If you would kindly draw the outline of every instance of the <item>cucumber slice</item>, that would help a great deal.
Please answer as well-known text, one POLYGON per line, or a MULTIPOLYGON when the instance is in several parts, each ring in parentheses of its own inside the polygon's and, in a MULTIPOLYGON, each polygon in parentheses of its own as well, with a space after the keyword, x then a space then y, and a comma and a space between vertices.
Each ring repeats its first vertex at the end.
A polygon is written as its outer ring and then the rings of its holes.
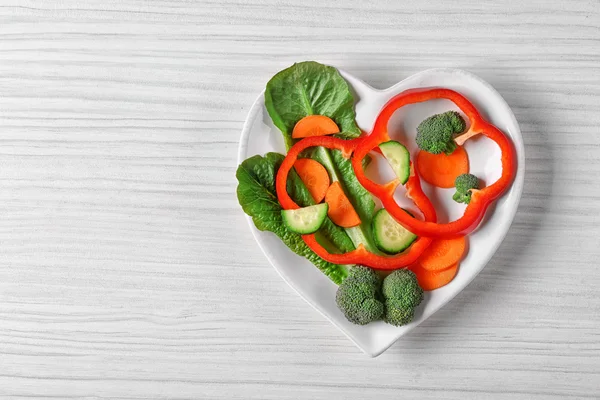
POLYGON ((416 240, 417 236, 395 221, 386 209, 380 209, 375 215, 372 222, 373 234, 377 247, 384 252, 391 254, 399 253, 407 248, 416 240))
POLYGON ((395 174, 401 182, 401 184, 405 184, 407 182, 410 175, 410 154, 405 146, 396 141, 389 141, 378 145, 390 165, 395 174))
POLYGON ((301 234, 310 234, 316 232, 321 226, 327 216, 328 210, 328 203, 321 203, 323 204, 314 205, 293 210, 281 210, 283 221, 287 228, 293 232, 301 234))

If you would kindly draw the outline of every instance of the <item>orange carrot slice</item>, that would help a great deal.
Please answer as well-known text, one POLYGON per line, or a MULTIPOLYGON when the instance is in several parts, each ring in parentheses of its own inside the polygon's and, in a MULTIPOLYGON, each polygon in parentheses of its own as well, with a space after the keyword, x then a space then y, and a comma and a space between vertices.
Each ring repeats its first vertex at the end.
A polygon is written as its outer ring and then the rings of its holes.
POLYGON ((460 261, 465 251, 466 244, 466 240, 463 236, 458 238, 446 239, 440 239, 434 240, 421 256, 418 261, 418 264, 424 269, 433 272, 444 270, 460 261))
POLYGON ((415 273, 418 282, 422 289, 426 291, 429 291, 437 289, 446 285, 452 281, 456 275, 460 264, 456 263, 441 271, 430 271, 418 266, 410 269, 415 273))
POLYGON ((324 166, 315 160, 309 159, 298 159, 294 164, 294 168, 317 204, 323 200, 330 185, 330 178, 324 166))
POLYGON ((292 138, 302 138, 314 136, 321 136, 339 133, 339 129, 335 122, 327 116, 319 115, 310 115, 301 119, 294 127, 292 134, 292 138))
POLYGON ((417 155, 416 166, 421 177, 427 182, 435 186, 442 188, 453 188, 456 177, 469 172, 469 162, 467 153, 462 146, 458 146, 450 156, 443 153, 435 155, 421 150, 417 155))
POLYGON ((328 215, 333 222, 337 225, 346 228, 353 227, 359 225, 361 221, 357 213, 341 188, 340 183, 336 181, 328 188, 325 197, 325 201, 329 206, 328 215))

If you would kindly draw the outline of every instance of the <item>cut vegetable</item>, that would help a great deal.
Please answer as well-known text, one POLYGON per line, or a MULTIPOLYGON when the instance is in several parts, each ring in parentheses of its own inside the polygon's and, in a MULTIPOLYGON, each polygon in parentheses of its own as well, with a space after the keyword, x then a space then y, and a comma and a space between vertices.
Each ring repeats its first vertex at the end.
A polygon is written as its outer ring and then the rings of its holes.
MULTIPOLYGON (((318 146, 313 151, 311 158, 321 163, 327 171, 330 177, 332 182, 339 181, 341 186, 359 217, 361 223, 357 226, 345 228, 346 232, 353 242, 355 247, 363 244, 368 251, 376 252, 376 246, 371 234, 371 222, 375 209, 375 203, 372 197, 357 181, 350 161, 338 150, 333 148, 329 149, 324 147, 318 146)), ((312 140, 324 140, 335 139, 334 137, 324 136, 322 137, 304 138, 303 141, 312 140)))
POLYGON ((417 238, 417 236, 407 230, 393 219, 387 210, 381 208, 374 216, 372 225, 373 229, 373 237, 378 248, 383 251, 390 254, 396 254, 408 248, 417 238))
POLYGON ((456 263, 445 269, 440 271, 430 271, 418 266, 411 268, 411 270, 415 273, 420 287, 426 291, 431 291, 443 287, 452 281, 456 275, 460 264, 456 263))
POLYGON ((298 159, 294 164, 294 168, 309 191, 315 202, 315 203, 319 203, 323 200, 330 185, 330 178, 324 166, 315 160, 309 159, 298 159))
POLYGON ((424 151, 420 151, 417 156, 416 166, 420 175, 424 180, 433 185, 442 188, 453 188, 455 180, 458 176, 469 172, 469 162, 467 153, 462 146, 458 146, 449 156, 444 153, 436 154, 432 154, 424 151))
MULTIPOLYGON (((416 234, 421 238, 442 238, 463 236, 473 231, 481 222, 490 204, 497 199, 512 185, 517 169, 517 157, 515 149, 511 141, 503 132, 483 118, 472 103, 458 92, 443 88, 427 88, 406 90, 391 98, 382 109, 374 124, 370 134, 359 139, 357 144, 352 154, 352 165, 357 179, 364 188, 377 197, 394 218, 412 232, 416 234), (367 177, 362 167, 362 161, 365 156, 382 142, 389 141, 388 126, 390 119, 399 108, 411 104, 422 103, 434 99, 446 99, 452 101, 470 121, 470 129, 453 140, 461 147, 467 140, 480 134, 492 140, 500 148, 501 175, 497 180, 482 189, 472 191, 471 199, 462 216, 454 221, 446 223, 439 223, 426 220, 424 221, 406 215, 394 200, 395 181, 382 185, 374 182, 367 177)), ((276 188, 280 199, 281 183, 276 188)), ((420 172, 419 168, 414 168, 414 172, 418 176, 420 172)))
POLYGON ((325 201, 329 206, 328 217, 337 225, 346 228, 353 227, 359 225, 361 222, 360 218, 341 187, 339 181, 335 181, 328 189, 325 196, 325 201))
POLYGON ((320 136, 334 134, 340 132, 336 123, 329 117, 322 115, 310 115, 301 119, 294 127, 292 134, 292 138, 302 138, 314 136, 320 136))
MULTIPOLYGON (((349 265, 356 264, 382 270, 393 270, 414 264, 433 240, 428 237, 420 237, 404 252, 392 256, 386 255, 381 255, 371 251, 361 242, 357 245, 356 249, 342 254, 335 254, 328 251, 318 242, 314 234, 301 236, 303 240, 313 252, 323 259, 334 264, 349 265)), ((278 201, 284 209, 295 209, 299 207, 290 196, 287 189, 287 184, 290 171, 299 154, 311 147, 322 147, 339 150, 332 154, 338 154, 342 159, 354 152, 362 139, 347 140, 329 136, 310 137, 299 141, 291 147, 280 166, 276 176, 275 187, 278 201)), ((416 172, 410 176, 406 186, 406 195, 412 200, 422 213, 425 219, 419 223, 434 223, 437 217, 432 203, 422 190, 419 176, 416 172)), ((342 169, 346 171, 352 170, 357 171, 356 162, 362 163, 365 154, 358 159, 353 158, 350 170, 346 164, 342 169)), ((355 189, 363 186, 356 181, 357 176, 348 172, 348 176, 353 176, 355 180, 349 187, 355 189)), ((399 207, 397 207, 401 215, 411 220, 415 219, 399 207)), ((366 232, 371 237, 370 223, 366 232)), ((361 206, 363 212, 371 208, 361 206)), ((368 215, 368 221, 372 220, 372 215, 368 215)), ((403 218, 393 217, 399 221, 403 218)), ((329 171, 333 179, 334 173, 329 171)), ((374 243, 372 248, 376 250, 374 243)), ((374 203, 371 197, 370 202, 374 203)))
POLYGON ((403 185, 407 182, 410 174, 410 154, 404 145, 396 141, 388 141, 378 145, 390 165, 395 174, 403 185))
POLYGON ((465 237, 457 237, 459 238, 447 239, 442 239, 434 240, 417 261, 422 268, 432 272, 437 272, 443 270, 460 261, 465 251, 466 243, 465 237))
POLYGON ((301 234, 310 234, 316 232, 321 226, 327 216, 328 208, 329 208, 327 204, 320 204, 291 210, 281 210, 283 221, 288 229, 293 232, 301 234))

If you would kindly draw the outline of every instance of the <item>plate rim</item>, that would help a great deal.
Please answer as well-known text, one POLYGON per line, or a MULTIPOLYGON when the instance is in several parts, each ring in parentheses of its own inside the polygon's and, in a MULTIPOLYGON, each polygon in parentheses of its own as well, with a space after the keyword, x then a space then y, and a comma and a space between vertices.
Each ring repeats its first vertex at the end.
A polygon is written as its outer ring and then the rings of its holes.
MULTIPOLYGON (((458 68, 430 68, 408 76, 389 87, 384 89, 377 89, 367 83, 363 80, 342 69, 335 67, 349 84, 356 82, 362 85, 367 89, 380 95, 395 91, 408 80, 412 80, 427 75, 437 73, 465 75, 481 84, 501 101, 502 106, 506 108, 510 121, 516 128, 515 137, 511 137, 517 156, 517 168, 514 180, 510 189, 516 196, 515 206, 505 215, 508 222, 508 227, 497 242, 490 256, 486 258, 477 272, 472 275, 461 289, 450 294, 446 302, 431 310, 430 317, 449 303, 460 293, 469 286, 487 265, 506 238, 518 210, 524 185, 525 159, 525 149, 521 130, 512 109, 503 97, 491 84, 472 72, 458 68)), ((320 305, 312 302, 300 292, 294 283, 290 280, 275 266, 271 252, 262 244, 257 235, 259 231, 255 226, 250 216, 244 214, 255 242, 264 254, 271 265, 287 285, 292 288, 294 292, 340 331, 364 353, 373 358, 379 356, 388 349, 402 337, 424 322, 429 317, 406 326, 405 330, 397 334, 391 342, 373 350, 365 348, 352 333, 347 331, 327 315, 320 305)), ((237 166, 241 164, 246 158, 251 125, 255 119, 256 115, 264 104, 264 97, 265 89, 263 89, 253 103, 247 115, 243 125, 238 147, 237 166)))

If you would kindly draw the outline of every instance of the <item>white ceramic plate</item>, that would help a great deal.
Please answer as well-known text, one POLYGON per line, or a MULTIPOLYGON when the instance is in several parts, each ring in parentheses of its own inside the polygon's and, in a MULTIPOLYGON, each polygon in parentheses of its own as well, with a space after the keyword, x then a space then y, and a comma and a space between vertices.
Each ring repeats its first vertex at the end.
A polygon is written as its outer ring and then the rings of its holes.
MULTIPOLYGON (((517 209, 523 186, 524 172, 524 148, 519 126, 510 108, 497 91, 480 78, 466 71, 455 69, 430 69, 414 75, 385 90, 376 90, 350 74, 340 71, 355 93, 357 122, 364 131, 370 131, 375 119, 383 105, 393 96, 407 89, 426 87, 444 87, 458 91, 472 101, 485 118, 511 137, 517 152, 518 166, 516 178, 510 190, 489 209, 481 226, 469 236, 469 249, 454 280, 446 286, 431 292, 426 292, 424 300, 417 310, 414 321, 407 326, 395 327, 379 321, 363 326, 355 325, 347 321, 335 304, 336 285, 307 260, 294 254, 272 233, 258 231, 248 217, 249 225, 258 244, 270 262, 288 284, 303 298, 336 326, 364 352, 374 357, 382 353, 401 337, 429 317, 452 299, 473 280, 495 253, 508 231, 517 209)), ((273 151, 285 154, 285 148, 281 132, 273 125, 264 105, 264 98, 262 93, 252 107, 245 123, 240 141, 238 163, 251 156, 273 151)), ((417 126, 425 117, 451 109, 459 110, 448 100, 436 100, 405 107, 396 112, 389 124, 390 136, 407 145, 413 158, 417 151, 414 139, 417 126)), ((484 137, 477 137, 467 141, 465 147, 469 155, 471 171, 486 183, 494 182, 500 175, 500 151, 495 143, 484 137)), ((461 217, 464 206, 451 201, 453 189, 434 189, 424 183, 424 189, 436 206, 440 222, 461 217)), ((394 177, 384 159, 376 158, 366 172, 376 180, 388 181, 394 177)), ((401 192, 396 197, 400 203, 407 201, 401 192)))

